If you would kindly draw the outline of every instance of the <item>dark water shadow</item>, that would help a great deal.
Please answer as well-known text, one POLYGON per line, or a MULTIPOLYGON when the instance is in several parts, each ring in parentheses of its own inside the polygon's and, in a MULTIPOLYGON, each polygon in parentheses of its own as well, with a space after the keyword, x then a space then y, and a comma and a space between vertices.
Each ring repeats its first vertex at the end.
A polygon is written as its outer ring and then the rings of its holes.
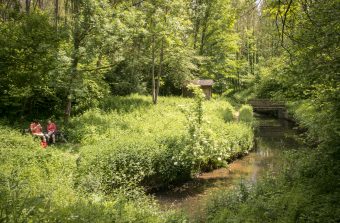
POLYGON ((195 206, 203 196, 209 195, 212 191, 223 188, 233 188, 238 186, 241 180, 256 182, 257 178, 262 174, 263 169, 270 168, 270 161, 273 155, 271 152, 260 152, 254 151, 248 155, 231 163, 227 168, 222 168, 209 172, 201 174, 191 181, 188 182, 179 187, 174 187, 167 191, 157 193, 155 195, 161 206, 166 209, 170 207, 173 208, 182 208, 186 209, 195 206))
POLYGON ((203 203, 209 196, 213 192, 221 189, 226 190, 234 188, 239 186, 241 181, 254 183, 270 171, 276 171, 275 166, 282 158, 283 151, 291 148, 295 148, 299 145, 294 138, 294 132, 292 132, 292 123, 287 123, 283 120, 278 120, 271 117, 259 117, 256 132, 256 148, 246 156, 236 160, 229 165, 228 168, 222 168, 206 173, 201 174, 191 181, 179 187, 174 187, 167 191, 160 192, 153 194, 163 209, 172 209, 181 210, 191 215, 200 210, 203 203))

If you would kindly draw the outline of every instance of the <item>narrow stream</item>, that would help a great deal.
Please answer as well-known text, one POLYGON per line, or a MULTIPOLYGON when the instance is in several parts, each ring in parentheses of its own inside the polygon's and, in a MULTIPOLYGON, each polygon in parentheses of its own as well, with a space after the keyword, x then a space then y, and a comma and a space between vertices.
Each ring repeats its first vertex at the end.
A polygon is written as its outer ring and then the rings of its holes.
POLYGON ((157 193, 155 196, 161 206, 165 210, 172 209, 181 210, 190 215, 194 215, 201 210, 202 206, 210 193, 220 189, 231 189, 238 186, 241 180, 253 182, 257 182, 257 179, 267 173, 274 171, 275 165, 282 157, 282 151, 294 147, 298 145, 293 138, 294 134, 290 123, 284 120, 280 120, 270 117, 257 115, 256 142, 256 148, 246 156, 233 162, 226 168, 221 168, 208 173, 204 173, 191 181, 186 183, 180 187, 176 187, 166 192, 157 193))

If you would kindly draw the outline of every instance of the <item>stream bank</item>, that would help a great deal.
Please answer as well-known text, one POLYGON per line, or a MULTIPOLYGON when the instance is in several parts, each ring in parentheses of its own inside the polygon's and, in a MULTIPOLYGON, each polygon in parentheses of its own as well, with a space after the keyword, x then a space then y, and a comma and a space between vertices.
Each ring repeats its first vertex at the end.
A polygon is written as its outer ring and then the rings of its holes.
POLYGON ((203 173, 196 178, 188 182, 181 186, 172 188, 167 191, 159 192, 154 195, 156 199, 164 210, 178 210, 182 211, 190 216, 198 215, 201 211, 206 200, 210 194, 222 189, 225 190, 231 190, 239 186, 241 182, 256 183, 257 180, 266 174, 275 172, 276 168, 275 164, 279 162, 282 157, 283 151, 291 148, 295 148, 299 145, 294 139, 295 134, 293 129, 292 123, 286 120, 277 119, 269 116, 256 114, 256 148, 248 154, 238 159, 229 164, 227 168, 222 168, 209 172, 203 173))

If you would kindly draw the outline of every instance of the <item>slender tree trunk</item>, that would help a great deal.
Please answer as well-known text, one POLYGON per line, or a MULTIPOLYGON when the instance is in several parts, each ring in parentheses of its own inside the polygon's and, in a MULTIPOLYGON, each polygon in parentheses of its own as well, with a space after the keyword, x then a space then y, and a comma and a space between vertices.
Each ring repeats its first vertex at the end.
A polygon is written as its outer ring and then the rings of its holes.
POLYGON ((25 7, 26 5, 26 13, 29 14, 30 12, 30 8, 31 0, 25 0, 26 3, 25 7))
POLYGON ((69 0, 65 0, 64 3, 64 14, 65 12, 64 20, 65 26, 67 24, 67 20, 68 16, 67 17, 68 13, 69 5, 69 0))
POLYGON ((256 51, 254 48, 253 59, 253 73, 255 76, 255 72, 256 58, 256 51))
POLYGON ((198 48, 197 47, 198 35, 200 27, 200 24, 199 7, 201 3, 199 0, 196 0, 195 5, 195 15, 196 17, 194 31, 194 49, 198 48))
POLYGON ((253 30, 252 35, 253 39, 252 44, 252 52, 253 50, 252 55, 252 73, 254 76, 255 72, 255 56, 256 46, 255 27, 255 22, 256 22, 255 18, 255 14, 256 13, 252 12, 252 22, 253 28, 252 32, 253 30))
MULTIPOLYGON (((234 89, 238 90, 240 87, 240 77, 239 64, 240 53, 241 47, 238 50, 237 48, 236 55, 236 65, 237 63, 236 69, 237 77, 236 84, 234 80, 233 82, 235 83, 233 83, 234 85, 234 89)), ((236 24, 236 32, 239 33, 239 25, 237 21, 236 24)))
POLYGON ((152 74, 152 95, 153 103, 156 104, 156 91, 155 74, 155 37, 153 33, 152 42, 152 72, 151 70, 152 74))
POLYGON ((80 46, 79 42, 75 42, 74 51, 72 58, 71 70, 70 77, 68 92, 67 103, 65 111, 65 116, 64 121, 67 122, 71 114, 72 107, 73 93, 73 89, 74 81, 78 75, 78 71, 79 55, 78 57, 79 50, 79 46, 80 46))
POLYGON ((250 53, 250 48, 249 37, 247 34, 247 54, 248 68, 248 74, 252 73, 251 72, 251 68, 250 53))
POLYGON ((210 3, 209 5, 208 3, 207 9, 206 9, 204 18, 202 26, 203 27, 202 29, 201 42, 200 51, 200 55, 203 55, 205 42, 206 38, 206 34, 208 26, 208 22, 210 15, 210 11, 211 5, 213 3, 210 3))
POLYGON ((44 4, 43 0, 36 0, 34 7, 34 11, 38 5, 39 10, 40 9, 44 9, 44 4))
POLYGON ((235 85, 236 85, 235 89, 237 90, 240 89, 240 72, 238 67, 239 59, 239 53, 240 55, 239 51, 236 51, 236 60, 237 64, 236 68, 237 78, 235 85))
POLYGON ((196 21, 194 33, 194 49, 198 48, 197 47, 198 35, 200 25, 200 21, 198 17, 196 20, 196 21))
POLYGON ((74 81, 77 76, 78 72, 78 66, 79 60, 78 55, 79 49, 79 45, 77 45, 74 50, 71 67, 70 79, 68 91, 67 102, 64 119, 65 123, 67 122, 71 114, 72 107, 73 93, 73 87, 74 81))
MULTIPOLYGON (((131 75, 135 81, 135 78, 136 68, 135 64, 137 53, 136 54, 137 43, 137 39, 135 38, 133 38, 132 49, 132 64, 131 75)), ((133 36, 135 36, 136 30, 135 28, 133 31, 133 36)))
POLYGON ((36 11, 36 7, 38 6, 38 2, 40 7, 40 2, 41 1, 37 0, 34 2, 34 0, 33 1, 33 11, 36 11))
POLYGON ((164 38, 162 38, 161 43, 160 56, 159 67, 159 71, 157 75, 156 90, 156 92, 154 104, 157 104, 158 97, 159 93, 160 83, 160 79, 162 75, 163 62, 164 54, 164 38))
MULTIPOLYGON (((163 69, 164 51, 164 36, 162 36, 160 50, 159 68, 159 71, 157 75, 156 90, 155 100, 154 103, 157 104, 158 98, 160 87, 160 79, 162 75, 163 69)), ((165 9, 164 22, 165 26, 167 22, 167 13, 168 9, 166 8, 165 9)))
MULTIPOLYGON (((70 77, 67 100, 67 104, 66 106, 64 119, 65 123, 67 122, 71 114, 72 107, 73 93, 73 88, 74 82, 78 75, 79 52, 79 51, 81 39, 81 35, 80 26, 78 22, 75 22, 75 26, 73 36, 73 46, 72 61, 71 66, 70 77)), ((73 12, 75 15, 75 20, 79 20, 79 5, 77 1, 73 6, 73 12)))
POLYGON ((58 28, 59 14, 59 0, 55 0, 55 11, 54 9, 55 13, 55 26, 58 32, 58 28))
POLYGON ((205 21, 203 26, 201 38, 200 51, 200 55, 203 55, 204 51, 205 40, 206 36, 207 26, 207 21, 205 21))

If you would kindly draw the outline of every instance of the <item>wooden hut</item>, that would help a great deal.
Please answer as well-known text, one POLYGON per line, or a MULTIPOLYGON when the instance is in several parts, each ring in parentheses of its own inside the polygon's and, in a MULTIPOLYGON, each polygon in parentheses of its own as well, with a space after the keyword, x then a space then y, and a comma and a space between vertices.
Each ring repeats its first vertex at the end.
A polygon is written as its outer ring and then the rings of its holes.
POLYGON ((204 93, 207 100, 209 100, 212 96, 212 92, 213 80, 206 79, 204 80, 196 80, 186 81, 182 89, 183 96, 192 97, 193 95, 193 94, 187 87, 188 84, 192 84, 200 86, 204 93))

